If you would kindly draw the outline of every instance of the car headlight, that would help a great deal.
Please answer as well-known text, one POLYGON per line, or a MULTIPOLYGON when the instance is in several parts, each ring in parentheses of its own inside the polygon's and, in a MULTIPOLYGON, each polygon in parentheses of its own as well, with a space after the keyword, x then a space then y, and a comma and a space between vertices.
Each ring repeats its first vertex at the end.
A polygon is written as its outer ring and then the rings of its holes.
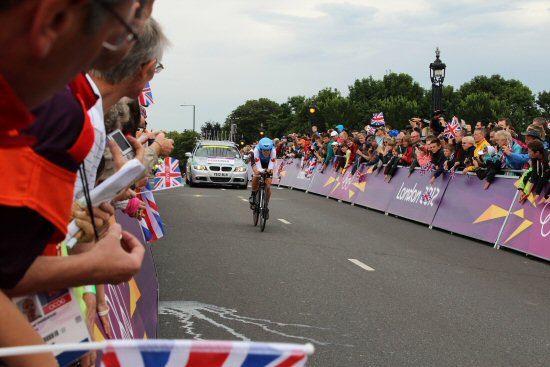
POLYGON ((204 171, 208 170, 207 169, 207 166, 201 165, 194 165, 193 168, 197 170, 204 171))
POLYGON ((235 168, 235 172, 245 172, 247 171, 247 167, 246 166, 243 166, 235 168))

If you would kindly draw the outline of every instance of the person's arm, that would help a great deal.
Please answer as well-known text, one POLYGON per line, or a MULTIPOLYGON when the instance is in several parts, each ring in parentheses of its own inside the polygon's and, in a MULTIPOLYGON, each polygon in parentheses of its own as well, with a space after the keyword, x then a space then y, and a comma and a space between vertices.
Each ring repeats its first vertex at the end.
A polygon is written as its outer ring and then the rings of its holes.
MULTIPOLYGON (((0 290, 0 348, 35 345, 41 345, 45 344, 43 339, 40 337, 11 300, 0 290)), ((45 353, 43 354, 28 355, 13 357, 6 357, 1 360, 11 367, 33 367, 31 366, 57 367, 58 363, 52 353, 45 353)))
POLYGON ((260 157, 260 153, 259 149, 254 149, 253 154, 255 165, 258 171, 258 172, 262 173, 264 170, 262 167, 260 157))
POLYGON ((122 231, 120 225, 112 224, 105 237, 99 241, 90 251, 65 257, 51 256, 39 256, 32 264, 23 277, 14 288, 5 291, 9 296, 14 296, 92 284, 116 284, 129 280, 141 267, 145 250, 137 238, 127 232, 122 231))
POLYGON ((275 165, 276 159, 276 153, 275 149, 272 149, 270 159, 270 161, 267 169, 272 172, 275 165))

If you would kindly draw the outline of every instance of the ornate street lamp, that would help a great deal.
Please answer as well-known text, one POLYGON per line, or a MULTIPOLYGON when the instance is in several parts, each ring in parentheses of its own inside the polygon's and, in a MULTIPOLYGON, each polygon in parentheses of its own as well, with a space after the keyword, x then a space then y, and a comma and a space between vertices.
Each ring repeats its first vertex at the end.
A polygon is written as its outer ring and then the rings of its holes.
POLYGON ((429 65, 430 71, 430 76, 432 84, 432 113, 438 110, 442 110, 442 95, 443 83, 445 78, 445 74, 446 66, 440 59, 440 51, 438 47, 436 49, 436 60, 429 65))

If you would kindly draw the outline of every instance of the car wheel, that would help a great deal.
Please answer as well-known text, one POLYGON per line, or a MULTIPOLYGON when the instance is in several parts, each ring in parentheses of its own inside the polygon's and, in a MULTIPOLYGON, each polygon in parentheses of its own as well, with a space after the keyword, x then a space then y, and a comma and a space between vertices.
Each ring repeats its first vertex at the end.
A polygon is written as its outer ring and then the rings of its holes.
POLYGON ((248 188, 247 184, 238 186, 240 188, 238 189, 245 190, 248 188))

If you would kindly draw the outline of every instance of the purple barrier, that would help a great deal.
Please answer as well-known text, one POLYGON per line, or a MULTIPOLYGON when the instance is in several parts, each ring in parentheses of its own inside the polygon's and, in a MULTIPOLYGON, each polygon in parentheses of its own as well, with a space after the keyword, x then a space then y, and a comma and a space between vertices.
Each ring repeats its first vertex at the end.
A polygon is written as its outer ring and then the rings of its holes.
MULTIPOLYGON (((383 172, 378 173, 367 173, 368 170, 366 166, 362 165, 358 170, 359 179, 356 189, 357 189, 354 204, 386 212, 390 202, 393 197, 396 190, 394 181, 390 184, 384 181, 384 177, 383 172)), ((396 175, 395 179, 399 173, 398 171, 396 175)))
POLYGON ((281 185, 285 185, 284 181, 285 182, 288 178, 286 177, 292 174, 288 172, 290 171, 293 164, 293 160, 291 159, 280 159, 282 160, 277 160, 277 166, 275 171, 274 169, 274 175, 272 183, 276 182, 276 184, 281 185))
POLYGON ((336 173, 332 167, 327 167, 323 173, 320 172, 322 165, 319 164, 315 173, 312 179, 308 192, 318 194, 324 196, 328 196, 332 190, 336 181, 336 178, 340 174, 336 173))
POLYGON ((522 205, 517 200, 514 204, 501 236, 499 243, 501 246, 511 248, 543 259, 550 260, 550 204, 536 204, 532 195, 531 195, 528 201, 522 205))
POLYGON ((432 186, 430 183, 433 173, 428 173, 421 175, 418 169, 408 178, 409 168, 404 167, 398 169, 390 184, 395 188, 394 194, 389 202, 387 212, 408 219, 427 224, 431 224, 437 211, 448 184, 450 175, 444 174, 437 178, 432 186))
POLYGON ((279 185, 280 181, 279 167, 280 169, 282 162, 282 160, 281 159, 277 159, 275 165, 273 172, 274 172, 272 179, 272 184, 275 185, 279 185))
POLYGON ((488 191, 484 190, 485 181, 479 180, 476 176, 457 174, 450 182, 446 193, 441 202, 432 226, 491 243, 495 243, 503 224, 515 194, 516 189, 513 185, 513 180, 505 178, 496 178, 488 191))
POLYGON ((360 174, 357 173, 354 175, 351 174, 352 169, 348 169, 344 175, 338 174, 335 178, 336 180, 331 191, 328 195, 332 198, 346 202, 353 202, 358 192, 360 192, 360 188, 364 185, 359 185, 359 180, 360 174))
MULTIPOLYGON (((141 269, 129 282, 118 285, 105 285, 106 295, 110 309, 109 316, 114 339, 153 339, 157 337, 158 314, 158 280, 150 247, 145 241, 139 222, 135 219, 129 217, 117 210, 116 219, 124 229, 137 237, 146 249, 145 255, 141 269)), ((107 337, 101 321, 97 318, 94 330, 94 337, 96 341, 102 341, 107 337)))
POLYGON ((303 163, 303 168, 301 159, 294 159, 294 163, 290 164, 288 167, 288 174, 285 176, 284 185, 290 187, 301 190, 306 191, 310 185, 313 175, 315 171, 316 165, 308 162, 303 163))

